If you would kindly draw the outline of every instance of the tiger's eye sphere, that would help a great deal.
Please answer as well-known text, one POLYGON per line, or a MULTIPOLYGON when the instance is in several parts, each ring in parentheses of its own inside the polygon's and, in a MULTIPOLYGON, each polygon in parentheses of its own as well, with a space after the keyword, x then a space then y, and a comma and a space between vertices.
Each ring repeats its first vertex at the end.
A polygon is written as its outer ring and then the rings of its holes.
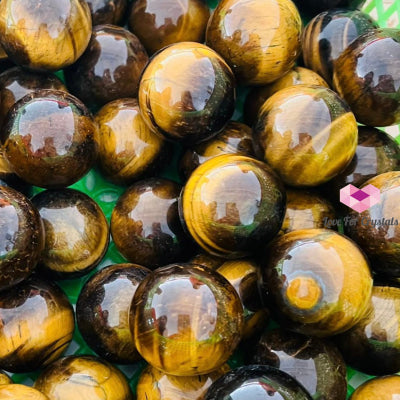
POLYGON ((374 272, 390 277, 400 277, 400 198, 400 172, 395 171, 381 174, 369 180, 361 186, 361 189, 371 185, 380 190, 380 201, 370 208, 360 213, 353 211, 349 214, 350 218, 355 220, 355 224, 345 226, 346 232, 365 252, 370 260, 374 272))
POLYGON ((356 151, 358 130, 355 118, 345 102, 334 92, 327 88, 315 86, 300 85, 290 87, 277 92, 265 102, 261 108, 253 131, 256 154, 267 162, 280 176, 286 184, 298 187, 317 186, 331 179, 345 168, 350 162, 356 151))
POLYGON ((378 29, 367 32, 352 42, 336 61, 334 65, 334 72, 333 83, 340 96, 345 99, 354 113, 358 122, 371 126, 388 126, 400 123, 400 99, 397 95, 397 90, 400 84, 400 29, 378 29))
POLYGON ((91 356, 68 356, 56 361, 42 372, 35 382, 34 387, 46 395, 51 400, 106 400, 133 400, 133 396, 125 376, 115 367, 99 358, 91 356))
POLYGON ((235 349, 240 340, 243 326, 243 309, 238 294, 225 278, 212 270, 189 264, 173 264, 159 269, 148 275, 140 284, 135 294, 130 311, 131 315, 130 324, 138 351, 150 365, 170 375, 189 376, 206 374, 220 368, 227 360, 235 349))
POLYGON ((328 227, 325 221, 335 219, 335 210, 332 204, 322 196, 312 191, 289 189, 287 191, 287 201, 285 218, 281 230, 282 234, 297 230, 328 227))
POLYGON ((83 287, 79 296, 76 307, 76 313, 79 330, 85 340, 92 349, 103 358, 110 362, 122 364, 137 362, 140 357, 135 347, 129 326, 129 309, 135 292, 139 284, 151 270, 134 264, 117 264, 103 268, 90 278, 83 287))
POLYGON ((292 330, 304 334, 322 337, 344 332, 352 327, 363 318, 369 305, 372 287, 372 279, 367 260, 362 252, 351 240, 331 230, 325 229, 305 229, 291 232, 278 238, 264 251, 263 260, 261 264, 261 290, 265 295, 277 319, 292 330))
POLYGON ((373 287, 370 309, 366 317, 350 330, 336 337, 335 342, 338 346, 348 364, 360 371, 372 375, 387 375, 396 373, 400 371, 400 333, 398 329, 400 322, 400 316, 398 312, 400 305, 400 288, 378 284, 373 287))
POLYGON ((11 379, 5 372, 1 371, 0 372, 0 385, 12 384, 14 382, 11 379))
POLYGON ((41 255, 40 264, 43 273, 57 278, 68 279, 84 275, 97 266, 106 252, 109 240, 109 228, 104 213, 94 200, 84 193, 71 189, 61 189, 43 191, 35 196, 32 201, 39 211, 45 230, 45 247, 41 255))
POLYGON ((64 92, 56 90, 40 90, 26 95, 12 107, 7 117, 1 136, 4 147, 4 153, 7 160, 14 172, 25 181, 36 186, 48 188, 56 188, 68 186, 76 182, 87 173, 92 166, 97 156, 97 147, 95 141, 96 126, 91 115, 85 106, 76 98, 64 92))
POLYGON ((0 291, 9 288, 25 279, 33 272, 39 260, 44 244, 44 232, 42 222, 38 211, 28 198, 10 187, 0 186, 0 291))
POLYGON ((47 365, 59 358, 71 341, 74 329, 74 313, 67 297, 61 289, 54 283, 35 278, 31 278, 16 286, 0 293, 0 319, 2 323, 0 327, 0 367, 11 372, 29 372, 47 365))
POLYGON ((257 342, 253 342, 246 355, 250 364, 255 364, 268 365, 279 369, 287 373, 300 382, 311 395, 314 399, 325 400, 345 400, 347 395, 346 366, 340 353, 330 341, 310 337, 281 329, 273 329, 275 330, 265 332, 257 342))
MULTIPOLYGON (((359 126, 358 131, 358 143, 355 154, 350 164, 339 174, 325 185, 324 189, 324 193, 336 203, 339 203, 340 189, 349 184, 359 187, 368 180, 380 174, 391 171, 400 170, 400 148, 396 141, 389 135, 385 132, 371 127, 359 126)), ((348 210, 346 207, 346 214, 348 210)))
POLYGON ((169 46, 155 55, 145 69, 142 76, 139 89, 139 104, 144 120, 153 131, 169 139, 191 144, 206 140, 222 129, 233 114, 235 101, 235 81, 232 71, 222 58, 210 48, 201 44, 192 42, 183 42, 169 46))
POLYGON ((391 375, 393 376, 388 376, 371 379, 360 386, 357 389, 352 395, 349 400, 371 400, 375 399, 384 400, 392 400, 400 395, 400 376, 396 375, 391 375))
POLYGON ((116 246, 120 253, 131 262, 151 268, 156 268, 176 260, 183 260, 191 254, 192 246, 180 223, 178 209, 178 199, 181 189, 180 184, 161 178, 153 178, 146 180, 140 181, 132 185, 118 200, 112 214, 111 221, 111 233, 116 246))
POLYGON ((131 31, 138 36, 148 52, 152 54, 157 51, 168 45, 180 42, 188 41, 195 42, 203 42, 205 34, 206 27, 210 14, 209 8, 204 0, 185 0, 181 1, 161 0, 137 0, 133 4, 128 23, 131 31))
POLYGON ((70 67, 65 70, 65 77, 67 85, 70 91, 86 104, 101 106, 113 100, 126 97, 136 97, 138 92, 138 85, 141 73, 148 61, 147 53, 137 37, 125 29, 111 25, 99 25, 94 28, 90 42, 85 52, 79 60, 70 67))
POLYGON ((35 72, 26 70, 20 67, 14 67, 3 72, 0 76, 0 125, 1 127, 8 112, 13 105, 27 94, 31 93, 39 89, 51 89, 67 91, 63 83, 54 75, 35 72))
POLYGON ((138 103, 136 99, 119 99, 107 104, 96 114, 95 119, 99 128, 98 140, 99 154, 99 162, 101 171, 105 177, 114 183, 119 184, 127 184, 131 183, 136 179, 149 174, 157 170, 164 162, 169 152, 169 146, 163 139, 151 132, 140 114, 138 103))
POLYGON ((304 30, 302 38, 303 59, 306 66, 316 72, 332 85, 333 71, 333 67, 334 63, 353 40, 364 33, 372 29, 378 28, 378 24, 367 14, 358 10, 334 9, 319 14, 310 21, 304 30))
POLYGON ((218 268, 216 271, 226 278, 236 290, 241 300, 244 311, 244 328, 242 336, 244 340, 250 339, 267 327, 269 320, 269 313, 267 309, 263 308, 257 285, 259 266, 252 260, 246 259, 244 260, 239 260, 227 261, 218 268))
POLYGON ((244 106, 244 117, 247 124, 253 125, 257 118, 257 115, 264 102, 275 93, 288 87, 305 84, 310 85, 329 87, 325 80, 315 72, 309 69, 301 67, 294 67, 294 68, 277 80, 272 83, 262 86, 252 88, 247 95, 244 106))
POLYGON ((231 67, 238 81, 245 85, 264 85, 278 79, 292 68, 301 51, 301 35, 302 23, 297 8, 291 0, 222 0, 218 4, 208 23, 206 37, 206 43, 223 57, 231 67))
POLYGON ((259 365, 254 365, 250 366, 244 366, 231 371, 215 382, 208 390, 204 400, 219 400, 224 399, 247 400, 251 399, 264 400, 313 400, 310 395, 296 380, 286 373, 277 369, 271 367, 259 365))
POLYGON ((265 163, 248 157, 231 154, 227 154, 210 159, 195 170, 189 179, 180 198, 180 212, 188 231, 200 246, 209 253, 226 258, 237 258, 252 254, 269 241, 278 233, 284 219, 286 195, 282 184, 273 171, 265 163))
POLYGON ((41 393, 37 390, 33 388, 26 386, 18 384, 8 384, 0 386, 0 398, 3 400, 49 400, 48 397, 41 393))
POLYGON ((2 0, 0 4, 0 41, 6 52, 15 63, 28 68, 39 70, 56 71, 74 63, 82 54, 89 43, 92 27, 89 7, 84 0, 41 0, 40 2, 32 0, 2 0))
POLYGON ((205 375, 185 377, 168 375, 160 371, 153 367, 149 366, 143 371, 139 378, 137 386, 137 400, 198 400, 203 398, 208 388, 218 379, 231 369, 226 364, 217 370, 205 375))
POLYGON ((108 24, 119 25, 122 21, 126 12, 128 5, 128 0, 87 0, 87 2, 91 12, 93 26, 104 24, 108 24))
POLYGON ((200 165, 212 158, 222 154, 238 154, 251 157, 253 156, 252 133, 251 128, 242 123, 234 121, 230 121, 222 131, 212 138, 189 149, 184 153, 180 162, 180 173, 185 180, 187 180, 193 171, 200 165))
POLYGON ((188 263, 192 264, 196 264, 205 267, 215 270, 217 270, 226 260, 222 258, 214 256, 208 253, 203 252, 205 253, 200 253, 191 258, 188 263))

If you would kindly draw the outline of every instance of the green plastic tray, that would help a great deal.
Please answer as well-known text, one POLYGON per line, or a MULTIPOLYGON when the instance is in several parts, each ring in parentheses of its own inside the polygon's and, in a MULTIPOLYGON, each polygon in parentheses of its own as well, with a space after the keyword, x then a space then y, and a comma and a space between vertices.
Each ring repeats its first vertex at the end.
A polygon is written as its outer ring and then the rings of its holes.
MULTIPOLYGON (((71 187, 86 193, 96 200, 104 212, 109 222, 116 201, 125 189, 108 183, 97 171, 92 170, 82 179, 71 187)), ((400 28, 400 0, 369 0, 363 5, 363 10, 372 16, 383 27, 389 27, 400 28)), ((67 294, 72 304, 75 304, 81 288, 83 284, 94 272, 83 278, 58 282, 67 294)), ((74 354, 78 355, 89 354, 95 354, 86 344, 76 328, 72 343, 66 351, 66 355, 74 354)), ((133 365, 125 366, 117 365, 127 377, 134 392, 138 378, 145 364, 144 360, 133 365)), ((371 377, 348 367, 348 393, 349 397, 356 388, 371 377)), ((118 252, 112 240, 106 254, 96 271, 108 265, 126 261, 118 252)), ((176 147, 173 161, 167 169, 159 175, 178 181, 177 170, 177 162, 181 152, 180 148, 176 147)), ((13 374, 13 380, 17 383, 32 385, 39 372, 25 374, 13 374)), ((241 121, 243 102, 246 90, 239 90, 238 103, 233 119, 241 121)), ((400 142, 400 126, 394 126, 385 129, 400 142)), ((241 354, 237 352, 230 361, 231 367, 241 364, 241 354)), ((213 9, 219 0, 208 0, 209 7, 213 9)), ((34 193, 40 192, 40 188, 34 188, 34 193)))

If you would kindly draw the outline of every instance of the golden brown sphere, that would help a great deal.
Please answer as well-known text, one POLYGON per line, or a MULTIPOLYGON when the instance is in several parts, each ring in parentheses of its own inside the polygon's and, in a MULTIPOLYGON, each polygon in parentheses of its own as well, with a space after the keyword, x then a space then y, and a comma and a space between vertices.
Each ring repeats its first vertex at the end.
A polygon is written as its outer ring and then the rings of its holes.
POLYGON ((13 382, 9 376, 4 372, 0 370, 0 385, 10 384, 13 383, 13 382))
POLYGON ((8 384, 0 386, 0 398, 3 400, 49 400, 47 396, 35 389, 24 385, 18 384, 8 384))
POLYGON ((354 116, 345 102, 333 91, 325 87, 304 85, 299 85, 286 88, 276 93, 265 102, 261 108, 253 130, 255 151, 259 158, 265 160, 280 176, 287 185, 298 187, 317 186, 331 179, 343 170, 351 161, 355 153, 357 145, 358 127, 354 116))
POLYGON ((139 104, 143 118, 151 130, 171 140, 192 144, 206 140, 222 129, 233 114, 235 99, 235 81, 232 71, 223 59, 213 50, 202 44, 191 42, 181 42, 167 47, 155 55, 145 69, 142 76, 139 89, 139 104))
POLYGON ((2 0, 0 4, 0 41, 7 53, 14 62, 25 67, 38 70, 56 71, 74 63, 82 54, 88 45, 91 35, 92 24, 89 7, 84 0, 43 0, 39 1, 29 0, 2 0))
POLYGON ((139 106, 137 100, 132 98, 126 98, 113 101, 107 104, 99 110, 95 117, 99 129, 97 138, 99 151, 99 156, 98 160, 102 174, 109 180, 115 184, 126 185, 131 183, 141 177, 154 173, 165 161, 170 152, 170 146, 160 137, 152 132, 145 123, 140 113, 139 106))
POLYGON ((211 17, 207 28, 206 43, 221 55, 231 67, 236 77, 241 84, 254 85, 262 85, 272 82, 287 73, 294 65, 296 58, 300 55, 301 47, 301 34, 302 24, 299 12, 291 0, 221 0, 211 17))
POLYGON ((371 379, 359 387, 357 389, 350 398, 350 400, 393 400, 400 396, 400 376, 396 375, 392 375, 383 377, 371 379))
POLYGON ((180 1, 170 0, 137 0, 133 4, 129 18, 129 28, 139 38, 150 55, 168 45, 184 41, 203 42, 207 23, 210 15, 209 8, 204 0, 184 0, 180 1))
POLYGON ((56 361, 43 371, 36 380, 34 387, 46 395, 51 400, 122 400, 133 400, 133 396, 126 378, 120 370, 105 361, 93 356, 67 356, 56 361))

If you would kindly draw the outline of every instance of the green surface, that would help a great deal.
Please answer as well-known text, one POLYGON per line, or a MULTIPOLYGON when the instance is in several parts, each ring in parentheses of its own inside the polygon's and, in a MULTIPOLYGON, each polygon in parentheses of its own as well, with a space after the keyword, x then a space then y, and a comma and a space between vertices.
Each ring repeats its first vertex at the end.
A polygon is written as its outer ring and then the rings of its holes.
MULTIPOLYGON (((70 187, 84 192, 94 198, 103 210, 109 222, 109 220, 116 201, 125 189, 111 184, 102 178, 102 176, 97 172, 93 170, 81 180, 70 187)), ((365 3, 363 9, 377 20, 382 27, 395 27, 400 28, 400 0, 370 0, 365 3)), ((81 288, 83 284, 91 274, 79 279, 59 282, 60 286, 64 289, 73 304, 75 304, 81 288)), ((76 330, 73 341, 65 354, 94 354, 85 343, 78 331, 76 330)), ((119 366, 129 379, 132 389, 135 390, 136 383, 141 371, 145 364, 143 361, 136 364, 128 366, 119 366)), ((125 259, 120 255, 111 240, 109 248, 104 258, 97 269, 102 268, 111 264, 125 262, 125 259)), ((371 377, 348 368, 348 394, 350 395, 356 388, 371 377)), ((178 180, 177 171, 177 161, 181 152, 180 147, 176 146, 173 162, 160 175, 174 180, 178 180)), ((38 373, 31 373, 29 374, 13 374, 13 380, 18 383, 32 384, 38 373)), ((233 119, 240 120, 242 116, 242 108, 246 89, 244 88, 238 90, 239 97, 237 107, 233 119)), ((230 363, 232 367, 240 365, 241 359, 240 350, 232 358, 230 363)), ((391 127, 386 130, 399 140, 399 127, 391 127)), ((209 0, 208 3, 212 9, 217 4, 217 0, 209 0)), ((57 74, 62 78, 62 73, 57 74)), ((35 189, 36 192, 42 189, 35 189)))

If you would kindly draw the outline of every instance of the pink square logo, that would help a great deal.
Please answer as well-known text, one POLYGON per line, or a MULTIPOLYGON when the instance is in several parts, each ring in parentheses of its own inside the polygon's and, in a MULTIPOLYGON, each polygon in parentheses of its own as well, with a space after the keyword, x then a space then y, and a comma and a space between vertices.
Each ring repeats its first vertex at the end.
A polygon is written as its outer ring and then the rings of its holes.
POLYGON ((360 189, 350 184, 340 190, 340 201, 347 206, 360 213, 368 209, 376 204, 380 202, 380 193, 379 189, 370 184, 361 189, 360 189))

